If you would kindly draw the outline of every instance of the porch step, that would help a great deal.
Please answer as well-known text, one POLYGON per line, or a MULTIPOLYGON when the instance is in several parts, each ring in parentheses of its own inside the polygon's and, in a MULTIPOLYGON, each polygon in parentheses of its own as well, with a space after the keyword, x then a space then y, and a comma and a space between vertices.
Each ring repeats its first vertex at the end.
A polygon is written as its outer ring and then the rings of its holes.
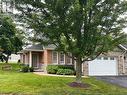
POLYGON ((34 69, 34 72, 44 72, 44 70, 40 69, 34 69))

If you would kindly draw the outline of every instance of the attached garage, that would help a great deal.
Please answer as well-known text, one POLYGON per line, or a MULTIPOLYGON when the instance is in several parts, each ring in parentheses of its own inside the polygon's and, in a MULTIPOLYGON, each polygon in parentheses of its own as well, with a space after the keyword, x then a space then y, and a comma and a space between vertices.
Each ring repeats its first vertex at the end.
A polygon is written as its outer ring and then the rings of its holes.
POLYGON ((117 58, 115 57, 99 57, 95 59, 96 60, 90 61, 88 63, 88 75, 91 76, 107 76, 105 75, 109 76, 118 75, 118 65, 117 58))

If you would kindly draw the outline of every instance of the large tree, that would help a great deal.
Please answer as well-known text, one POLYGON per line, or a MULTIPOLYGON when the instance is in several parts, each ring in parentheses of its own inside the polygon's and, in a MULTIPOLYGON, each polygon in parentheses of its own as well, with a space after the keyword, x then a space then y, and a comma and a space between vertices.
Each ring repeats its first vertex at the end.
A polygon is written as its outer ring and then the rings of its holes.
POLYGON ((14 0, 0 0, 0 12, 2 13, 6 13, 4 12, 9 13, 13 13, 14 9, 14 0))
POLYGON ((36 35, 35 37, 39 42, 48 44, 52 44, 56 45, 58 51, 59 50, 65 52, 63 53, 71 52, 73 56, 76 61, 76 80, 77 82, 81 82, 82 68, 82 64, 86 61, 92 60, 94 59, 102 53, 107 52, 111 50, 119 44, 123 42, 125 37, 124 33, 120 30, 125 27, 127 21, 126 16, 121 16, 124 15, 127 9, 127 1, 123 0, 15 0, 16 2, 16 6, 19 11, 21 11, 20 17, 24 17, 22 19, 27 23, 29 28, 33 29, 36 35))
POLYGON ((3 62, 3 60, 7 61, 5 62, 8 63, 8 60, 9 56, 13 53, 17 53, 20 49, 21 51, 22 47, 23 43, 21 38, 19 37, 22 37, 19 32, 19 30, 18 30, 13 22, 13 19, 12 21, 11 17, 4 15, 0 15, 0 47, 1 51, 0 58, 3 62))

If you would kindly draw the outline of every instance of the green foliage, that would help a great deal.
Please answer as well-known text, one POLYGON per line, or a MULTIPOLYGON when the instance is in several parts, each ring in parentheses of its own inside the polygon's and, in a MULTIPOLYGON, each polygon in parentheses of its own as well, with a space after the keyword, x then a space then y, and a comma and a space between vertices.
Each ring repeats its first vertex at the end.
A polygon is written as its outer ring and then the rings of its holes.
POLYGON ((32 67, 27 66, 29 65, 23 64, 18 64, 20 65, 19 68, 20 66, 20 71, 23 72, 34 72, 34 68, 32 67))
POLYGON ((33 67, 29 67, 29 71, 32 72, 34 72, 34 68, 33 67))
MULTIPOLYGON (((12 68, 10 71, 18 72, 20 69, 20 68, 19 64, 13 63, 8 63, 12 68)), ((8 65, 5 63, 0 63, 0 71, 1 71, 3 66, 8 65)))
POLYGON ((50 74, 56 74, 59 69, 69 69, 74 71, 74 66, 72 65, 48 65, 47 68, 47 72, 50 74))
POLYGON ((58 69, 57 73, 55 74, 62 75, 74 75, 74 70, 70 69, 58 69))
MULTIPOLYGON (((45 76, 36 75, 32 73, 22 73, 18 72, 4 71, 0 71, 0 94, 4 94, 3 95, 6 93, 20 95, 126 95, 127 91, 127 89, 126 88, 118 87, 118 86, 103 82, 104 81, 99 81, 92 77, 87 78, 83 78, 82 82, 85 84, 89 84, 90 86, 90 87, 86 89, 78 88, 73 88, 68 86, 67 84, 75 80, 73 79, 75 78, 67 77, 61 77, 45 76)), ((17 65, 19 64, 15 64, 13 65, 17 65)))
POLYGON ((58 67, 58 69, 70 69, 74 70, 74 65, 57 65, 58 67))
POLYGON ((58 66, 56 65, 48 65, 47 68, 47 73, 52 74, 56 74, 57 70, 58 70, 58 66))
POLYGON ((7 63, 8 61, 9 56, 13 53, 17 53, 18 51, 22 49, 22 45, 23 45, 22 39, 20 39, 20 37, 18 29, 17 30, 16 26, 11 18, 12 17, 10 17, 6 15, 0 15, 0 47, 3 51, 2 50, 1 58, 3 58, 2 60, 4 59, 7 63))
MULTIPOLYGON (((111 50, 119 44, 123 43, 125 40, 125 34, 121 31, 126 25, 127 20, 125 16, 121 18, 120 15, 125 13, 127 9, 127 1, 117 0, 111 0, 113 1, 107 0, 76 0, 45 0, 44 2, 40 0, 36 1, 16 0, 15 3, 16 3, 16 7, 22 14, 23 20, 25 19, 26 23, 30 26, 29 27, 35 30, 34 32, 35 36, 34 35, 34 40, 41 42, 41 43, 54 44, 58 47, 55 47, 59 50, 67 53, 68 52, 72 53, 74 57, 78 58, 79 56, 83 63, 83 61, 87 61, 89 59, 93 59, 100 55, 101 53, 110 51, 111 50), (28 4, 32 6, 27 6, 26 8, 19 5, 26 5, 28 4), (39 9, 37 10, 35 12, 35 9, 39 9), (47 39, 44 38, 46 37, 47 39)), ((21 18, 21 13, 20 16, 21 18)))
POLYGON ((123 14, 126 14, 127 6, 127 1, 125 0, 43 0, 21 0, 15 0, 16 8, 21 12, 20 17, 24 17, 22 18, 28 25, 28 26, 34 30, 34 40, 35 40, 41 43, 51 44, 55 45, 57 50, 62 51, 65 53, 71 53, 74 57, 77 63, 77 71, 76 69, 78 75, 79 79, 81 79, 79 76, 81 76, 81 64, 85 61, 93 60, 94 59, 101 54, 112 50, 117 46, 120 44, 125 43, 125 40, 126 36, 122 31, 123 28, 126 27, 127 19, 126 20, 127 15, 123 14), (26 7, 25 8, 26 5, 30 5, 26 7), (122 17, 120 15, 125 15, 122 17))
POLYGON ((24 73, 29 71, 29 67, 27 66, 22 66, 21 69, 22 73, 23 71, 24 73))

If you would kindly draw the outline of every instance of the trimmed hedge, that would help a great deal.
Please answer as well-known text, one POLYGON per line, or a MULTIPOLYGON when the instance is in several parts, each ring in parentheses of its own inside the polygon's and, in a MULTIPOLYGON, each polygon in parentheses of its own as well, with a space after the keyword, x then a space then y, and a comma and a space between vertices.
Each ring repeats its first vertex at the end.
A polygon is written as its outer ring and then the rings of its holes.
POLYGON ((56 74, 57 70, 58 70, 58 66, 56 65, 48 65, 47 68, 47 73, 52 74, 56 74))
POLYGON ((74 73, 74 70, 70 69, 58 69, 57 74, 60 75, 74 75, 75 71, 74 73))
POLYGON ((61 75, 62 74, 70 75, 70 74, 72 75, 72 74, 74 74, 75 70, 74 70, 74 66, 73 65, 49 65, 47 66, 47 73, 49 73, 49 74, 60 74, 61 75), (72 72, 72 71, 74 71, 72 72), (64 70, 64 71, 63 71, 64 70), (63 72, 63 73, 62 73, 63 72))
POLYGON ((74 70, 74 65, 57 65, 58 67, 58 69, 69 69, 74 70))

